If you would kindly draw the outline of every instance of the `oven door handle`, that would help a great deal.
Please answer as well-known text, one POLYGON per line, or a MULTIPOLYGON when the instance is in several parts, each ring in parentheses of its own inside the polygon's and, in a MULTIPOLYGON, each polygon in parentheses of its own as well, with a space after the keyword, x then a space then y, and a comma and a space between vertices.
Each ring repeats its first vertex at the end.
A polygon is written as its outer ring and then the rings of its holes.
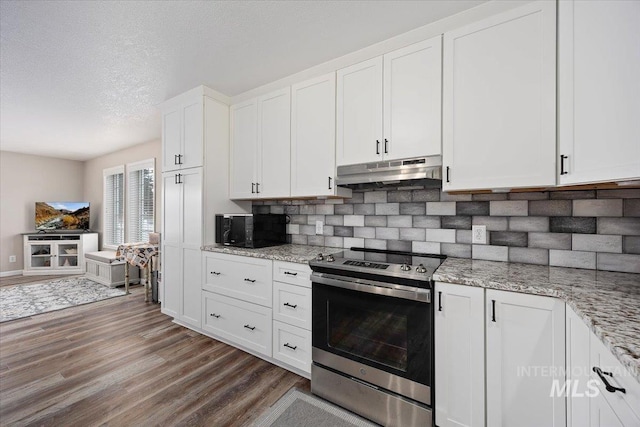
POLYGON ((312 275, 312 282, 315 283, 374 294, 384 296, 394 297, 426 303, 431 303, 431 294, 430 290, 418 288, 407 287, 403 289, 382 286, 370 283, 365 284, 356 282, 320 276, 321 275, 312 275))

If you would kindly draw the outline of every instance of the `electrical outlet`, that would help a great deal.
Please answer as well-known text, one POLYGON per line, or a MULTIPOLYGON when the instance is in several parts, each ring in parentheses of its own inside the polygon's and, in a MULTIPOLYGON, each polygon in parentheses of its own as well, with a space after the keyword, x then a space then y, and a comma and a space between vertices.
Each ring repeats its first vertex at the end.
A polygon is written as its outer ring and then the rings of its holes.
POLYGON ((14 255, 10 255, 9 258, 9 262, 11 263, 15 263, 16 261, 16 256, 14 255))
POLYGON ((487 244, 487 240, 486 225, 475 225, 473 226, 472 227, 472 243, 475 244, 487 244))
POLYGON ((316 235, 322 235, 323 233, 323 222, 321 221, 316 221, 316 229, 315 231, 316 235))

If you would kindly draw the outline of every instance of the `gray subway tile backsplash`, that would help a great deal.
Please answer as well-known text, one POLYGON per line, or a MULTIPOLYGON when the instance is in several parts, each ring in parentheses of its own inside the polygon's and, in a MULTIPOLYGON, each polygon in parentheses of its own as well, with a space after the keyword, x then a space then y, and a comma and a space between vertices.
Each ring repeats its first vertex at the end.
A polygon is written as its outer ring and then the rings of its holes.
POLYGON ((456 215, 484 216, 489 215, 490 211, 490 202, 486 201, 478 201, 474 202, 456 202, 456 215))
POLYGON ((593 234, 597 231, 596 224, 597 226, 596 218, 586 217, 582 218, 572 217, 550 217, 550 231, 556 233, 572 233, 593 234))
POLYGON ((528 233, 524 232, 500 231, 493 231, 489 233, 489 239, 490 245, 516 247, 527 247, 528 243, 528 233))
POLYGON ((407 250, 483 260, 505 261, 557 266, 619 271, 640 273, 640 204, 640 189, 597 190, 573 190, 567 191, 467 194, 446 194, 437 189, 410 189, 357 192, 349 199, 267 201, 254 202, 253 213, 283 213, 289 216, 288 234, 292 243, 340 247, 363 246, 369 248, 407 250), (489 233, 487 245, 471 245, 471 225, 486 225, 489 233), (325 225, 323 235, 315 235, 315 221, 323 221, 325 225))

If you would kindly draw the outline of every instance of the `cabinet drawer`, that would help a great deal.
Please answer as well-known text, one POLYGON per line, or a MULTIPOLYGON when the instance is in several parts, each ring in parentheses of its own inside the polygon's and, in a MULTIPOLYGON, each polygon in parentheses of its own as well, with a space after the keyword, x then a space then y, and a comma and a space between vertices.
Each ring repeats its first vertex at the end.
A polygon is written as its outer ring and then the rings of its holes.
POLYGON ((624 425, 640 425, 640 384, 620 363, 615 357, 595 335, 591 335, 590 346, 590 370, 591 378, 597 380, 600 392, 620 419, 625 420, 624 425), (619 391, 611 392, 607 391, 604 384, 598 375, 593 370, 594 367, 599 367, 602 371, 613 374, 612 376, 604 375, 604 377, 612 386, 625 389, 625 394, 619 391))
POLYGON ((283 322, 299 327, 307 329, 311 329, 311 289, 279 282, 274 282, 273 297, 273 309, 274 319, 283 322))
POLYGON ((205 254, 204 270, 203 274, 204 280, 203 289, 246 301, 270 307, 272 303, 272 262, 268 260, 224 254, 205 254))
POLYGON ((208 332, 269 357, 271 357, 271 340, 272 336, 271 323, 271 309, 220 295, 203 291, 203 329, 208 332))
POLYGON ((311 372, 311 331, 293 326, 274 320, 273 323, 273 357, 280 361, 307 373, 311 372))
POLYGON ((273 261, 273 280, 277 281, 311 288, 311 279, 310 281, 311 270, 308 264, 303 264, 278 261, 273 261))

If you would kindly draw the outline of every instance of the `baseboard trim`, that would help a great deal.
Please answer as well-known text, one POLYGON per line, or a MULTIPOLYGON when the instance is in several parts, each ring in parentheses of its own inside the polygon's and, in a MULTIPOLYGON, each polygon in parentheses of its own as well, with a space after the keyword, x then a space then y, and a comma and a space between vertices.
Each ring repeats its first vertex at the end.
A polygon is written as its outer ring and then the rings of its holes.
POLYGON ((10 271, 0 272, 0 277, 6 277, 23 275, 23 270, 13 270, 15 271, 10 271))

